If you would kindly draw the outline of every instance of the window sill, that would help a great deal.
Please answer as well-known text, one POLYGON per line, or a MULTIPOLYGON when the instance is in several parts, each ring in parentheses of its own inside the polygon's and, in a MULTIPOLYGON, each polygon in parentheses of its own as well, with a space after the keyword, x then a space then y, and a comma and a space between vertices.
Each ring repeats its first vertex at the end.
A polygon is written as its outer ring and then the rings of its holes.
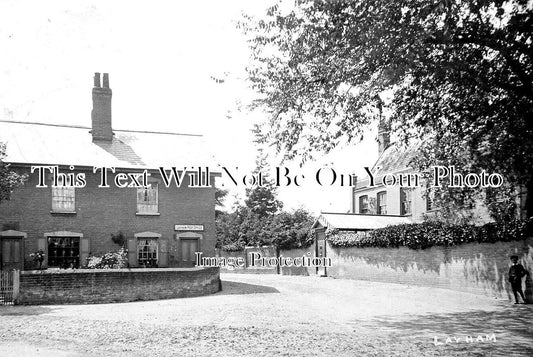
POLYGON ((160 213, 154 213, 144 212, 142 213, 138 212, 137 211, 136 216, 160 216, 160 213))
POLYGON ((75 211, 55 211, 53 210, 49 212, 53 215, 75 215, 78 213, 75 211))

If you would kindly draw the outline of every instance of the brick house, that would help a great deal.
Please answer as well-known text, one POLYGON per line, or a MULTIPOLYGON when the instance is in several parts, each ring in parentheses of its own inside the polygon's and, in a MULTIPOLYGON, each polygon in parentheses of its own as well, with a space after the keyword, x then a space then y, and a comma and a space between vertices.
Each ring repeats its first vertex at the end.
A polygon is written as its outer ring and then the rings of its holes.
POLYGON ((202 136, 194 135, 142 131, 112 130, 111 105, 112 92, 109 86, 109 76, 96 73, 94 77, 92 127, 87 127, 6 121, 0 121, 0 141, 7 144, 7 161, 13 171, 29 175, 25 184, 12 192, 10 199, 0 203, 0 261, 2 269, 20 268, 29 269, 37 267, 28 254, 41 249, 45 252, 44 267, 84 267, 89 255, 99 255, 120 248, 111 239, 112 235, 124 238, 130 267, 194 267, 194 254, 197 250, 208 256, 214 254, 216 240, 214 219, 215 203, 214 173, 205 172, 213 157, 207 154, 202 136), (32 166, 57 166, 59 171, 74 179, 62 177, 59 181, 77 182, 79 173, 85 175, 85 187, 53 187, 53 169, 43 169, 43 182, 39 182, 39 170, 30 171, 32 166), (159 170, 163 166, 170 175, 172 166, 177 168, 176 173, 186 173, 180 186, 172 183, 167 187, 159 170), (140 174, 146 170, 147 187, 118 187, 116 183, 125 185, 131 182, 131 175, 140 174), (93 167, 114 167, 115 173, 108 169, 108 187, 97 187, 102 184, 101 170, 93 173, 93 167), (188 187, 199 175, 204 182, 212 182, 208 187, 188 187), (122 177, 116 182, 117 175, 122 177))

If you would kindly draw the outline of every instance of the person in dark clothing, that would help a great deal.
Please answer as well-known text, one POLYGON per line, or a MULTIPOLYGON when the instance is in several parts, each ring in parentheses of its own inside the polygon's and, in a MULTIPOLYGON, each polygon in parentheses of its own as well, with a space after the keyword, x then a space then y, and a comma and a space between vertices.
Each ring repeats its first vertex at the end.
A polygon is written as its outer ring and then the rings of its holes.
POLYGON ((529 275, 529 273, 522 265, 518 263, 518 256, 514 255, 510 257, 512 264, 509 270, 509 281, 511 284, 513 292, 515 299, 515 304, 519 304, 518 294, 522 297, 523 302, 526 303, 525 297, 522 288, 522 278, 527 275, 529 275))

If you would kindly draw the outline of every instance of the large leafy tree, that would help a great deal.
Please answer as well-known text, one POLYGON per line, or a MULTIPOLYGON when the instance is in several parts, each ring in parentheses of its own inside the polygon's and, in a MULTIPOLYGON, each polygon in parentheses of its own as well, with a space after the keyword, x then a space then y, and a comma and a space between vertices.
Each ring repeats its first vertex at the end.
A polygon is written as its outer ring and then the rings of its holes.
MULTIPOLYGON (((361 0, 349 1, 297 0, 292 7, 282 2, 270 8, 263 18, 246 17, 241 26, 249 36, 253 55, 248 71, 250 81, 260 96, 255 104, 264 108, 272 115, 262 129, 263 141, 273 144, 289 159, 299 155, 304 161, 314 152, 327 152, 337 145, 358 140, 366 129, 383 111, 389 119, 396 134, 406 141, 418 137, 423 139, 417 164, 421 169, 436 164, 456 164, 465 171, 485 170, 500 173, 506 177, 508 187, 520 185, 528 188, 527 209, 530 217, 533 213, 533 2, 525 0, 361 0)), ((458 197, 462 200, 474 196, 471 191, 458 194, 440 195, 453 199, 458 197)), ((488 193, 485 197, 494 198, 494 194, 488 193)))
POLYGON ((8 164, 4 162, 5 156, 6 145, 0 142, 0 203, 4 200, 10 199, 11 193, 15 188, 23 184, 26 179, 26 175, 20 175, 10 169, 8 164))
POLYGON ((269 170, 266 156, 259 147, 254 173, 257 177, 261 173, 262 180, 253 187, 246 190, 246 197, 244 205, 238 205, 229 213, 222 212, 216 216, 217 238, 217 246, 226 250, 240 250, 247 246, 257 246, 272 245, 281 249, 299 248, 309 245, 312 239, 310 229, 314 221, 310 213, 302 209, 289 212, 282 211, 283 204, 277 197, 277 190, 268 174, 269 170))

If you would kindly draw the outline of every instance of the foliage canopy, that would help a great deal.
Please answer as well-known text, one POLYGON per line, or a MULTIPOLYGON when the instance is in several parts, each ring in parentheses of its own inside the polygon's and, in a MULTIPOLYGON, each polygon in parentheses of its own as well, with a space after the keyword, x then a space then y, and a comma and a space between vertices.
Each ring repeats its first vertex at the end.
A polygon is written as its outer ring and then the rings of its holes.
POLYGON ((19 175, 14 171, 10 170, 9 164, 6 164, 3 160, 5 159, 6 145, 0 142, 0 203, 4 200, 9 200, 13 189, 23 184, 27 177, 26 175, 19 175))
POLYGON ((487 170, 505 175, 510 186, 523 185, 528 188, 529 216, 533 213, 533 26, 533 2, 525 0, 401 0, 360 0, 350 1, 298 0, 292 8, 281 1, 269 9, 263 18, 246 17, 240 25, 250 39, 252 62, 248 69, 249 80, 260 96, 255 105, 265 108, 270 114, 269 121, 262 127, 262 140, 273 145, 288 158, 300 157, 304 162, 316 152, 326 152, 338 145, 359 140, 366 128, 383 112, 390 121, 397 136, 406 142, 422 138, 419 159, 415 164, 420 168, 442 164, 455 164, 467 171, 487 170))

